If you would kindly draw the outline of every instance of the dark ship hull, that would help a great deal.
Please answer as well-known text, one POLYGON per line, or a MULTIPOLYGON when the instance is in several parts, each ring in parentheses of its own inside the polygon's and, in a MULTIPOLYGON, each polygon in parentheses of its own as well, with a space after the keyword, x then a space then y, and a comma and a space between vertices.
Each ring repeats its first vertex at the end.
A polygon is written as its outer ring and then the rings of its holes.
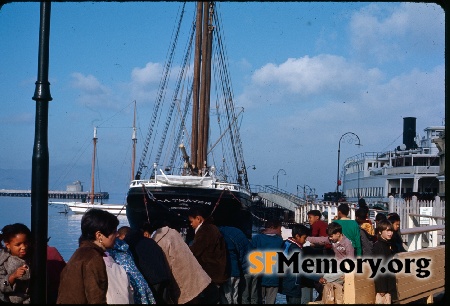
POLYGON ((240 228, 250 239, 252 233, 253 219, 250 209, 251 205, 251 194, 236 190, 212 188, 172 186, 150 186, 156 183, 149 183, 144 187, 140 184, 130 187, 127 197, 127 203, 126 212, 130 227, 138 229, 146 222, 163 222, 184 234, 190 236, 191 229, 187 214, 190 208, 195 207, 202 207, 207 213, 213 217, 215 224, 233 226, 240 228))

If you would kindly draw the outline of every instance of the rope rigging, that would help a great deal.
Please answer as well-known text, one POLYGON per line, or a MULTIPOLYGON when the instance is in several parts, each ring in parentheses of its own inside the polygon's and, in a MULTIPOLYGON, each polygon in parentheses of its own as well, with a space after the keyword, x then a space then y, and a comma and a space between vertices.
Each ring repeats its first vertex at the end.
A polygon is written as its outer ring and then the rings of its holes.
MULTIPOLYGON (((152 169, 146 167, 146 163, 155 164, 163 168, 171 174, 177 169, 184 174, 191 174, 189 167, 184 164, 186 159, 193 156, 193 152, 185 152, 183 156, 179 147, 183 140, 184 147, 189 151, 193 150, 188 143, 191 139, 187 128, 192 122, 192 118, 187 114, 192 111, 193 83, 191 58, 193 53, 193 47, 195 34, 196 18, 195 13, 189 33, 188 43, 177 74, 171 101, 167 108, 165 120, 161 120, 162 116, 162 104, 168 87, 170 71, 174 62, 175 48, 179 38, 182 19, 184 15, 184 4, 183 11, 180 16, 173 40, 168 52, 169 58, 165 64, 162 78, 150 123, 135 178, 139 180, 145 167, 148 171, 152 169), (184 96, 182 88, 188 88, 184 96), (156 154, 152 157, 151 150, 155 150, 156 154), (156 136, 159 140, 156 145, 156 136), (161 126, 157 127, 160 120, 161 126)), ((207 149, 204 154, 204 160, 210 160, 206 166, 211 167, 210 162, 216 162, 220 160, 221 166, 216 168, 216 175, 220 174, 221 179, 226 182, 238 183, 245 188, 250 189, 244 160, 241 140, 239 132, 239 116, 242 112, 237 113, 234 103, 232 87, 228 65, 228 60, 221 27, 221 17, 213 8, 210 12, 215 24, 208 24, 209 30, 214 30, 212 37, 212 59, 211 63, 214 82, 214 90, 212 94, 215 98, 217 121, 218 128, 204 130, 207 134, 207 149)))
POLYGON ((136 175, 136 178, 140 178, 140 176, 144 167, 150 142, 153 132, 153 128, 155 124, 158 114, 159 108, 163 102, 163 98, 165 94, 165 90, 167 86, 171 69, 177 43, 184 14, 185 3, 184 2, 182 9, 176 32, 172 46, 170 50, 170 54, 167 63, 166 61, 162 82, 161 80, 160 88, 155 105, 154 110, 150 124, 149 123, 148 133, 144 143, 143 152, 141 157, 136 175))

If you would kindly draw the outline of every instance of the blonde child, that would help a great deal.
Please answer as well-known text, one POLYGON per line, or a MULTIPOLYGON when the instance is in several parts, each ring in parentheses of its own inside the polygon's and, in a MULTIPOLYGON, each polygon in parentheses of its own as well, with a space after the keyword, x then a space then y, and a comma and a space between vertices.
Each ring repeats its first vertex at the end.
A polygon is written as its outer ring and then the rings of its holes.
POLYGON ((29 288, 30 284, 29 257, 29 238, 31 234, 30 230, 26 225, 19 223, 14 223, 16 224, 6 225, 0 232, 0 239, 4 242, 4 247, 0 251, 0 302, 20 304, 30 303, 29 288))

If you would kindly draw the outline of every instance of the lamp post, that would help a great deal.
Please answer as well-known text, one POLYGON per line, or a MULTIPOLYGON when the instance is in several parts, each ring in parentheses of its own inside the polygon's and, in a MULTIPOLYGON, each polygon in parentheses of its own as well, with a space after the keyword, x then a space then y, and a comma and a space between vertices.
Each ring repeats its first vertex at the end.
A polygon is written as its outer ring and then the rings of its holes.
POLYGON ((310 194, 314 191, 313 190, 309 185, 304 185, 304 197, 305 201, 306 201, 308 197, 307 198, 306 187, 308 187, 309 191, 308 195, 312 195, 310 194))
MULTIPOLYGON (((348 140, 349 143, 352 143, 354 140, 353 135, 359 141, 355 145, 361 146, 359 136, 352 132, 346 132, 340 137, 338 147, 338 152, 337 169, 337 173, 336 192, 336 197, 338 197, 339 187, 340 183, 339 176, 340 156, 340 148, 341 140, 342 140, 344 136, 349 135, 349 134, 352 135, 348 140)), ((336 203, 338 200, 337 198, 336 203)))
POLYGON ((279 169, 277 173, 277 190, 278 188, 278 178, 281 170, 282 171, 284 172, 283 175, 286 175, 286 171, 283 169, 279 169))
POLYGON ((357 192, 358 200, 360 199, 360 163, 358 160, 358 188, 357 192))

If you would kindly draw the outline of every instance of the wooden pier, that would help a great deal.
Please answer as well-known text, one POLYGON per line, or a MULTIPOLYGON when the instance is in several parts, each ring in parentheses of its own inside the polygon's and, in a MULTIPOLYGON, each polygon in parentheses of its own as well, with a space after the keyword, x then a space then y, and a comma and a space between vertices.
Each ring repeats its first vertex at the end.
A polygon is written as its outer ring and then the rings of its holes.
MULTIPOLYGON (((82 199, 80 200, 86 199, 86 200, 91 198, 90 192, 86 191, 87 192, 65 191, 48 191, 48 197, 52 199, 82 199)), ((12 190, 0 189, 0 196, 15 197, 31 197, 31 190, 12 190)), ((96 192, 94 195, 94 199, 98 200, 105 199, 109 199, 109 192, 96 192)))

